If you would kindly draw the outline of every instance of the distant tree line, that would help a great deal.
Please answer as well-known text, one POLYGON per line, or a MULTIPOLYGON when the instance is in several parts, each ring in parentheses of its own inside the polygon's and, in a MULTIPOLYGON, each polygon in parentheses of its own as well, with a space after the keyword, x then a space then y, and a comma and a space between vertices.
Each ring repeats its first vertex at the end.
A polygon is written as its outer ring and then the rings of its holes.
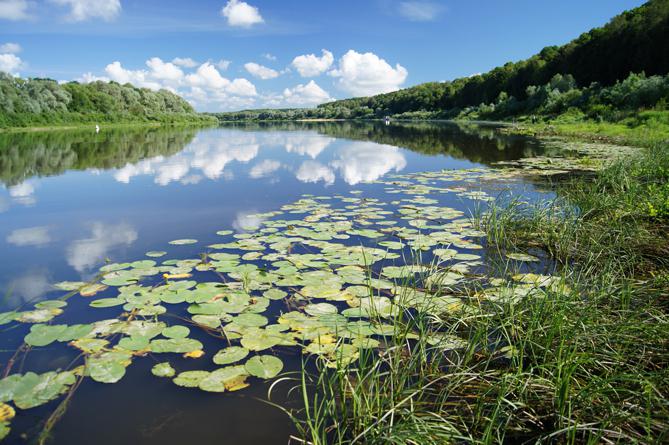
POLYGON ((196 113, 190 104, 176 94, 166 90, 153 91, 145 88, 138 88, 132 85, 98 81, 85 84, 71 82, 62 84, 50 79, 23 79, 0 72, 0 127, 16 127, 40 125, 83 123, 90 122, 111 122, 115 123, 146 122, 176 123, 185 122, 206 122, 211 121, 210 117, 196 113))
POLYGON ((669 0, 651 0, 644 5, 616 16, 608 24, 585 33, 566 45, 548 47, 529 59, 496 68, 487 73, 445 82, 432 82, 390 93, 373 96, 335 101, 310 109, 256 110, 216 114, 220 120, 349 119, 371 119, 392 116, 407 118, 450 118, 463 117, 506 118, 526 114, 555 115, 574 107, 587 115, 605 119, 615 119, 623 116, 616 110, 635 110, 652 107, 667 109, 667 74, 669 70, 669 0))

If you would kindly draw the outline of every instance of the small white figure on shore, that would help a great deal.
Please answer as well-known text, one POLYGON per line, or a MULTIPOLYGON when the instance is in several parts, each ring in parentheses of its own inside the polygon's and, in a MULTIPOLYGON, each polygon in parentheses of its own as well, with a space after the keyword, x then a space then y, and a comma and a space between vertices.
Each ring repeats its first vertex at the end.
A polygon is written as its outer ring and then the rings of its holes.
POLYGON ((99 125, 96 124, 95 127, 95 132, 98 133, 99 133, 100 129, 99 125))

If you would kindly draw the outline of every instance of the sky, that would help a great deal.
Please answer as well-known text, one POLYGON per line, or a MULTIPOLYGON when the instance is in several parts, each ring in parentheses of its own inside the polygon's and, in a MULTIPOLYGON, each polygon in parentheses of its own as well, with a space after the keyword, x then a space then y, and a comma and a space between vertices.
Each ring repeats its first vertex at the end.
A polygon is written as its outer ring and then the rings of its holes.
POLYGON ((22 77, 46 77, 62 81, 112 80, 154 89, 165 88, 184 96, 198 111, 225 111, 251 108, 306 107, 336 99, 389 92, 428 81, 444 81, 488 71, 497 66, 529 57, 546 46, 563 44, 625 10, 641 5, 642 0, 505 0, 175 0, 0 0, 0 70, 22 77))

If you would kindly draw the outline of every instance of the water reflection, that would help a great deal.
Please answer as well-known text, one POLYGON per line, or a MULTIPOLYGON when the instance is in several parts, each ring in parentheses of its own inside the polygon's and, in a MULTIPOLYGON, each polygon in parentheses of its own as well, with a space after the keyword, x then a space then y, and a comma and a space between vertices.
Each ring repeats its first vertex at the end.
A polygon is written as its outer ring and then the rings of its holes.
POLYGON ((17 246, 27 246, 42 247, 51 242, 51 238, 48 226, 39 226, 37 227, 32 227, 13 230, 6 238, 7 243, 17 246))
POLYGON ((26 181, 17 185, 9 187, 9 195, 13 200, 15 202, 25 206, 31 206, 36 203, 36 199, 34 196, 35 191, 35 187, 30 181, 26 181))
POLYGON ((66 256, 68 264, 74 268, 77 272, 84 273, 88 272, 105 258, 112 249, 121 246, 128 246, 137 240, 138 234, 136 230, 127 223, 111 224, 106 224, 102 222, 95 222, 90 225, 90 236, 86 238, 73 241, 67 248, 66 256))
POLYGON ((262 216, 256 211, 242 211, 238 212, 232 224, 233 228, 238 232, 245 232, 254 231, 259 228, 262 222, 266 219, 262 216))
POLYGON ((8 283, 5 295, 9 295, 6 303, 12 307, 20 307, 25 303, 35 301, 44 295, 51 287, 50 273, 47 268, 39 267, 29 271, 15 278, 8 283))
POLYGON ((267 177, 278 170, 282 167, 282 163, 276 160, 271 159, 267 159, 258 163, 252 167, 249 173, 249 177, 256 179, 267 177))
POLYGON ((297 135, 285 134, 287 140, 283 143, 287 152, 310 157, 314 159, 333 142, 335 141, 335 138, 322 136, 317 134, 308 134, 302 133, 297 135))
POLYGON ((525 139, 501 134, 491 127, 468 125, 413 123, 394 124, 347 122, 290 122, 286 123, 234 124, 215 130, 161 128, 146 130, 110 130, 97 135, 89 132, 58 132, 15 134, 0 134, 0 181, 7 187, 11 200, 22 205, 35 205, 35 184, 29 178, 60 174, 67 170, 85 170, 97 174, 108 169, 117 169, 113 178, 122 183, 129 183, 134 177, 151 176, 156 184, 165 185, 173 183, 196 184, 203 180, 229 179, 235 175, 226 168, 233 163, 249 163, 264 154, 280 147, 285 154, 297 156, 289 166, 285 159, 259 160, 248 174, 253 179, 266 178, 285 167, 290 169, 300 181, 332 184, 334 172, 338 171, 345 182, 352 184, 376 179, 390 171, 401 171, 406 164, 397 146, 425 154, 440 154, 485 164, 535 155, 541 148, 525 139), (320 164, 306 164, 300 157, 308 157, 320 164), (349 148, 340 146, 342 139, 349 139, 349 148))
POLYGON ((316 183, 322 181, 327 185, 332 185, 335 181, 335 173, 331 168, 316 161, 308 160, 301 163, 296 173, 296 179, 305 183, 316 183))
POLYGON ((361 182, 368 182, 376 180, 391 171, 399 172, 406 167, 406 160, 399 148, 387 145, 382 145, 370 142, 354 142, 340 149, 338 153, 338 158, 330 164, 339 170, 345 182, 351 185, 355 185, 361 182))
POLYGON ((58 132, 0 133, 0 182, 11 187, 9 192, 18 197, 31 195, 33 190, 23 182, 28 178, 58 175, 68 170, 102 169, 117 168, 136 163, 143 159, 159 156, 168 156, 182 150, 195 136, 199 130, 195 128, 147 128, 139 129, 109 130, 98 134, 79 130, 58 132))

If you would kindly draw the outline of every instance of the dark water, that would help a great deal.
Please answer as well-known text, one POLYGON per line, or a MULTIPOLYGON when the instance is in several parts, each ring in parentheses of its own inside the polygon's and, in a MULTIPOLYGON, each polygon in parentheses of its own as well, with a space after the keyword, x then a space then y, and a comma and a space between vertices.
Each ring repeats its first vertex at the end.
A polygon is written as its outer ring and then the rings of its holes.
MULTIPOLYGON (((390 174, 487 166, 495 162, 541 154, 541 145, 530 139, 500 135, 491 127, 423 124, 293 123, 265 125, 238 125, 213 129, 162 129, 56 132, 0 135, 0 289, 4 298, 0 304, 0 312, 52 297, 51 283, 67 280, 89 280, 106 259, 120 262, 141 259, 148 250, 178 250, 181 259, 199 253, 198 246, 170 246, 166 242, 180 238, 196 238, 203 245, 218 242, 215 231, 253 225, 253 214, 275 210, 305 194, 328 195, 364 188, 367 197, 381 189, 365 184, 390 174)), ((183 444, 285 444, 292 429, 287 417, 279 410, 256 399, 265 399, 269 384, 257 384, 237 393, 211 394, 176 387, 169 379, 157 379, 151 375, 152 358, 134 361, 121 383, 106 386, 86 379, 76 393, 67 412, 53 431, 53 444, 183 444)), ((57 404, 53 403, 20 413, 12 423, 13 433, 5 443, 26 443, 19 433, 32 437, 57 404)), ((66 366, 73 356, 66 346, 59 344, 31 354, 23 367, 40 372, 66 366)), ((3 366, 27 330, 27 326, 0 332, 3 366)), ((90 322, 88 302, 72 300, 59 323, 90 322)), ((300 368, 300 352, 286 348, 282 353, 288 371, 300 368)), ((220 349, 217 340, 201 335, 206 351, 220 349)), ((184 361, 180 369, 202 369, 202 364, 184 361)), ((452 207, 463 208, 463 202, 452 202, 452 207)), ((279 392, 275 400, 288 403, 279 392)), ((101 319, 98 308, 94 319, 101 319)))

